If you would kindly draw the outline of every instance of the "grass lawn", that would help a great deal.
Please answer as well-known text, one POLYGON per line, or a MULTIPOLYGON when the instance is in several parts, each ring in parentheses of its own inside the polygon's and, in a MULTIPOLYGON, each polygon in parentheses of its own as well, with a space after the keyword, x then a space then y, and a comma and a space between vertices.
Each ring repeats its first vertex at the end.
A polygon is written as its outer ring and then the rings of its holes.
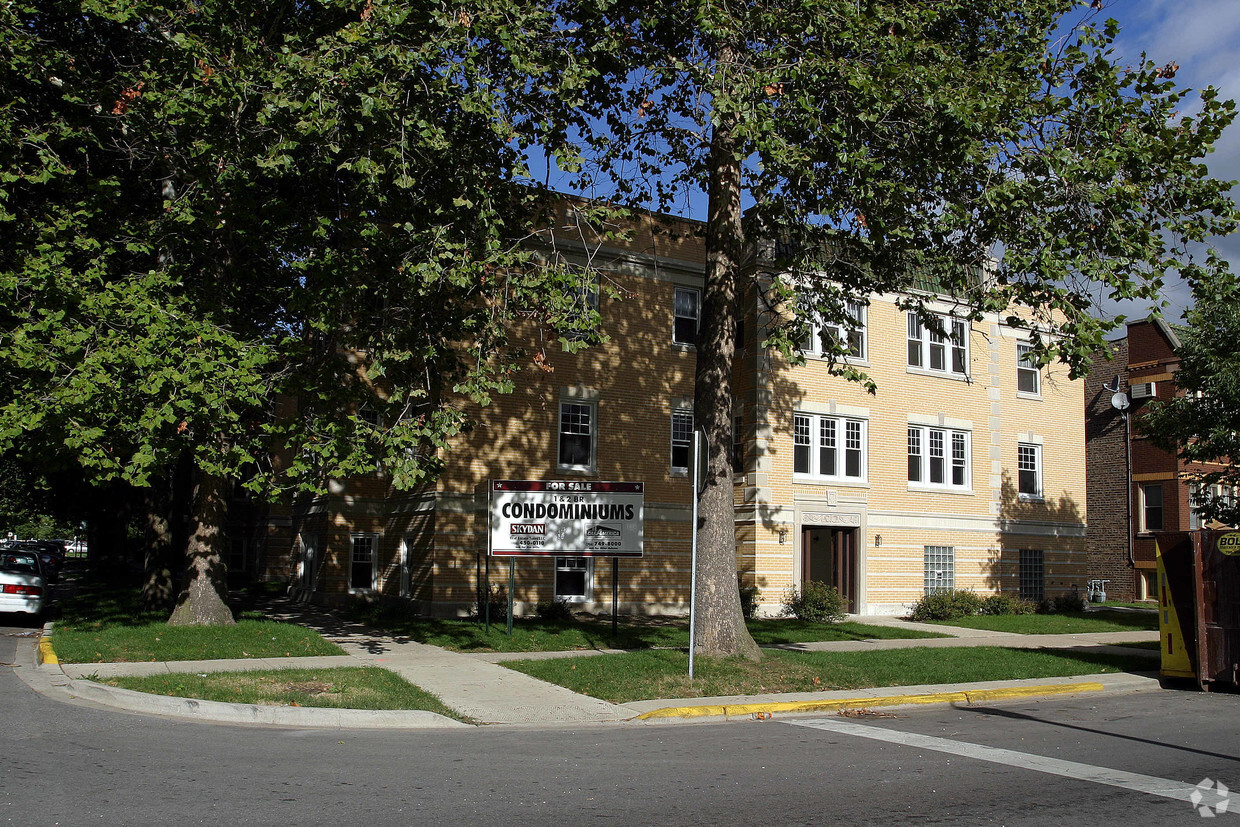
POLYGON ((1094 610, 1087 612, 1078 612, 1063 614, 1002 615, 976 616, 947 621, 934 621, 939 625, 948 625, 977 629, 1025 634, 1072 634, 1135 631, 1158 631, 1158 617, 1156 613, 1094 610))
POLYGON ((108 685, 153 694, 234 703, 379 710, 425 710, 461 720, 468 720, 444 705, 438 698, 385 669, 374 667, 358 667, 314 670, 299 669, 207 674, 172 674, 144 677, 120 677, 97 680, 108 685))
POLYGON ((646 699, 719 696, 813 691, 1009 679, 1061 677, 1149 669, 1149 657, 1082 653, 1057 650, 1020 650, 995 647, 932 649, 919 648, 849 653, 767 651, 759 663, 735 659, 697 658, 693 682, 687 676, 687 654, 679 651, 655 650, 608 656, 507 662, 505 666, 579 692, 617 703, 646 699))
POLYGON ((61 604, 61 618, 54 623, 52 645, 60 661, 74 663, 197 660, 323 655, 342 655, 343 651, 311 630, 291 624, 268 621, 261 614, 242 612, 235 626, 198 627, 190 626, 173 627, 166 623, 168 612, 148 612, 141 607, 138 592, 133 589, 114 588, 85 591, 61 604))
MULTIPOLYGON (((687 621, 643 618, 619 618, 617 636, 612 637, 610 620, 580 619, 554 621, 519 617, 514 623, 513 636, 508 638, 504 618, 493 621, 488 634, 483 624, 469 620, 448 620, 420 617, 392 608, 373 608, 349 613, 352 619, 416 641, 462 652, 515 652, 570 651, 576 649, 623 649, 684 648, 688 646, 687 621)), ((939 634, 849 622, 834 624, 815 624, 789 619, 763 619, 748 622, 750 632, 760 645, 818 641, 854 640, 878 638, 909 638, 944 637, 939 634)))

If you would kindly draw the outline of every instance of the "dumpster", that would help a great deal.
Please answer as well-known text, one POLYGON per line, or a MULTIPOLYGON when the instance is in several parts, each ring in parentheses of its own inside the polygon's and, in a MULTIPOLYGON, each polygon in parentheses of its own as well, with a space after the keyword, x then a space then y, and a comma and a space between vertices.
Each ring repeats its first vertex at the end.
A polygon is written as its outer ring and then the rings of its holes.
POLYGON ((1200 530, 1191 532, 1164 532, 1156 535, 1155 552, 1157 565, 1161 658, 1160 675, 1165 679, 1192 679, 1204 690, 1235 689, 1240 682, 1240 530, 1200 530))

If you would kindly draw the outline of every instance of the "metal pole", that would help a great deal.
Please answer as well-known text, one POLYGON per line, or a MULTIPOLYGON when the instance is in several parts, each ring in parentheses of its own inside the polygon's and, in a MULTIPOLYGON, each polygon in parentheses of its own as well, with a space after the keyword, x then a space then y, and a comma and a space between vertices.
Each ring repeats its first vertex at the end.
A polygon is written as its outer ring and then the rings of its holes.
POLYGON ((507 622, 507 636, 511 638, 513 631, 514 598, 515 586, 515 558, 510 556, 509 561, 508 611, 507 622))
POLYGON ((698 460, 702 446, 704 433, 695 429, 694 435, 693 478, 692 497, 691 586, 689 641, 689 659, 688 674, 691 680, 694 676, 694 668, 696 637, 696 581, 697 559, 698 511, 698 494, 700 486, 700 464, 698 460))
POLYGON ((618 597, 618 558, 613 556, 612 561, 612 606, 611 633, 613 638, 617 637, 618 597))
POLYGON ((490 556, 489 553, 486 558, 485 567, 485 582, 483 583, 482 598, 485 605, 484 613, 486 634, 489 635, 490 627, 490 556))

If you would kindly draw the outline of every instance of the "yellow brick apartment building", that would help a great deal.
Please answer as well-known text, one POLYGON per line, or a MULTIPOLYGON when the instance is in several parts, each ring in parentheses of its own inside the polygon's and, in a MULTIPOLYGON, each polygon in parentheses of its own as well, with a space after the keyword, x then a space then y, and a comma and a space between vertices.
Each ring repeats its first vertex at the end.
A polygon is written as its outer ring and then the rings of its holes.
MULTIPOLYGON (((901 613, 929 590, 951 587, 1042 598, 1085 585, 1085 469, 1082 383, 1054 367, 1039 369, 1025 358, 1029 333, 1008 327, 996 316, 971 323, 954 317, 950 301, 936 303, 944 336, 898 307, 896 295, 873 295, 855 306, 856 332, 816 328, 804 344, 804 364, 792 365, 776 351, 759 348, 768 319, 755 300, 745 318, 735 378, 733 457, 738 571, 744 584, 758 589, 759 612, 778 615, 786 590, 812 579, 837 585, 857 615, 901 613), (849 361, 876 380, 876 394, 829 372, 820 337, 842 335, 849 342, 849 361)), ((408 601, 427 614, 461 616, 476 607, 482 582, 508 584, 508 560, 486 560, 490 479, 644 482, 644 557, 619 561, 615 574, 621 613, 687 613, 689 600, 691 519, 690 451, 696 336, 704 256, 697 224, 647 217, 624 243, 579 244, 567 254, 589 258, 616 292, 600 291, 598 301, 607 343, 569 354, 555 344, 529 343, 546 358, 521 372, 514 393, 469 411, 478 424, 443 455, 444 472, 433 486, 413 493, 392 490, 382 475, 333 482, 327 496, 299 500, 267 521, 263 574, 288 579, 294 592, 309 599, 333 603, 355 596, 408 601)), ((517 611, 531 611, 536 602, 561 598, 586 611, 611 611, 613 560, 572 556, 514 560, 517 611)))

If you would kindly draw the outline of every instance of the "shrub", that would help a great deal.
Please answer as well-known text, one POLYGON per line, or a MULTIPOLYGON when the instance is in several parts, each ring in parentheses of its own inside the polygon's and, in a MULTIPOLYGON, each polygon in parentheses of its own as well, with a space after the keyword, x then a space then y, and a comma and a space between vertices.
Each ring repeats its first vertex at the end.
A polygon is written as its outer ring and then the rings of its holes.
POLYGON ((490 619, 493 621, 501 618, 506 620, 508 612, 508 597, 506 587, 499 584, 488 586, 485 603, 480 601, 475 606, 474 618, 482 620, 488 604, 490 608, 490 619))
POLYGON ((836 588, 817 581, 807 581, 799 593, 793 586, 785 595, 782 614, 813 623, 834 623, 842 621, 846 616, 847 600, 836 588))
POLYGON ((747 620, 753 619, 756 613, 758 604, 759 590, 757 586, 752 585, 748 585, 743 582, 739 582, 739 586, 740 600, 743 617, 747 620))
POLYGON ((914 605, 911 615, 913 621, 922 621, 949 620, 973 615, 978 613, 982 605, 982 600, 974 591, 949 589, 935 592, 924 596, 914 605))
POLYGON ((571 620, 573 616, 571 607, 566 600, 561 599, 559 600, 547 600, 539 601, 535 607, 535 613, 541 620, 555 621, 571 620))
POLYGON ((1039 603, 1037 611, 1041 614, 1063 614, 1081 612, 1085 610, 1086 603, 1077 590, 1073 589, 1069 592, 1062 593, 1052 598, 1045 598, 1039 603))
POLYGON ((997 594, 983 598, 978 614, 987 615, 1020 615, 1033 614, 1037 606, 1031 602, 1011 595, 997 594))

